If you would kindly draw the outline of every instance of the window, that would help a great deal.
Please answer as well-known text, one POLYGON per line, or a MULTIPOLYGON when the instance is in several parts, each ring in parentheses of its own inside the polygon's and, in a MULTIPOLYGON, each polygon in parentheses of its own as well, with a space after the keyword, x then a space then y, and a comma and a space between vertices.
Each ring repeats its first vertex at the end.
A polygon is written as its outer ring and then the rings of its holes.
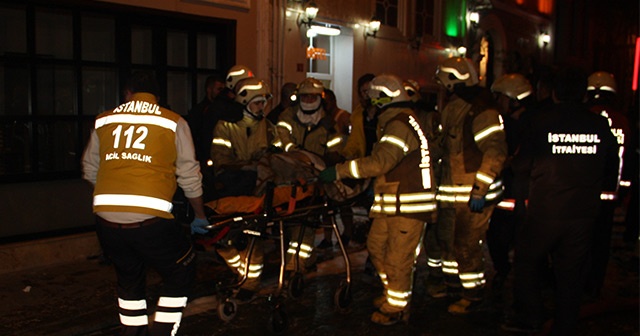
POLYGON ((414 16, 415 24, 415 32, 416 36, 434 35, 435 0, 416 0, 416 8, 414 16))
POLYGON ((381 24, 393 27, 398 27, 399 19, 399 7, 398 0, 376 0, 376 17, 380 19, 381 24))
POLYGON ((324 35, 317 35, 317 36, 309 38, 309 47, 307 50, 308 65, 309 67, 307 77, 312 77, 322 81, 326 88, 331 88, 331 83, 333 80, 333 60, 331 55, 333 48, 333 37, 324 35))
POLYGON ((80 174, 80 160, 96 115, 119 104, 123 98, 122 85, 131 72, 140 69, 155 71, 160 83, 161 94, 160 103, 183 115, 202 97, 196 94, 202 92, 203 78, 215 72, 225 72, 234 62, 235 21, 167 14, 155 16, 136 8, 114 5, 110 10, 105 7, 54 5, 43 2, 36 4, 0 4, 0 183, 7 182, 78 178, 80 174))

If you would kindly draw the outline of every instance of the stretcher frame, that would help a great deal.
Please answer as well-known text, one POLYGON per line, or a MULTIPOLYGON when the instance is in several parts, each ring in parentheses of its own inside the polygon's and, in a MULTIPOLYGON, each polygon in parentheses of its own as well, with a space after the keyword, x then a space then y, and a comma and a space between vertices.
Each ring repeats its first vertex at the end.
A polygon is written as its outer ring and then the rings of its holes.
POLYGON ((212 231, 221 230, 231 230, 232 226, 249 237, 246 253, 244 259, 244 271, 239 280, 231 284, 218 286, 218 303, 217 312, 220 319, 226 322, 231 321, 236 315, 238 308, 238 302, 232 297, 233 290, 241 287, 248 280, 250 261, 254 250, 256 239, 271 239, 279 242, 280 254, 280 260, 277 289, 266 298, 271 308, 268 324, 269 330, 277 334, 284 332, 288 326, 288 320, 284 305, 283 293, 286 285, 289 297, 296 299, 302 296, 304 284, 304 276, 300 271, 299 259, 300 245, 299 243, 294 258, 295 270, 289 279, 285 279, 286 271, 287 248, 285 244, 285 229, 294 226, 303 226, 296 241, 301 242, 305 229, 331 228, 335 234, 345 264, 345 278, 341 281, 334 294, 334 308, 341 313, 347 313, 352 300, 351 282, 351 266, 349 256, 340 234, 335 217, 338 213, 339 207, 344 206, 344 202, 339 203, 331 201, 324 195, 313 195, 310 200, 304 198, 305 202, 316 200, 322 202, 296 208, 296 194, 297 188, 320 183, 315 179, 304 181, 295 181, 283 184, 268 183, 263 208, 259 213, 224 216, 216 215, 209 218, 211 225, 204 227, 212 231), (291 187, 291 194, 286 210, 279 210, 272 204, 273 192, 276 187, 291 187), (324 224, 322 220, 325 216, 330 219, 330 225, 324 224), (269 229, 273 231, 277 230, 277 234, 268 234, 269 229))

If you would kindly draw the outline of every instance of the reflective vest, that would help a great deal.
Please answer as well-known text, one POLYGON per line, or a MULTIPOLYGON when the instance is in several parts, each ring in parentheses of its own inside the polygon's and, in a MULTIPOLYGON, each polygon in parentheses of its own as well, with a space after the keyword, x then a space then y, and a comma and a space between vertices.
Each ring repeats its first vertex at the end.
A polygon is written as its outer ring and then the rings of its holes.
POLYGON ((100 144, 99 148, 101 161, 94 192, 93 212, 127 212, 142 213, 165 218, 172 218, 172 199, 176 189, 175 163, 177 155, 175 142, 177 125, 180 115, 159 106, 154 96, 147 93, 135 93, 130 101, 119 106, 113 110, 102 113, 96 118, 95 128, 100 144))

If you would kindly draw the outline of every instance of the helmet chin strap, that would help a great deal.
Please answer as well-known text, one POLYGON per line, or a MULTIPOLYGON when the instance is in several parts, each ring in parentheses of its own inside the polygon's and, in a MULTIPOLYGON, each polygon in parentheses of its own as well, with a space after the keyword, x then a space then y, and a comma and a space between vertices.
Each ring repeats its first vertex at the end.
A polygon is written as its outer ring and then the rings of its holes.
POLYGON ((249 105, 246 105, 244 110, 244 114, 255 120, 259 121, 263 119, 264 117, 264 113, 262 109, 261 110, 260 109, 258 114, 256 114, 249 109, 249 105))

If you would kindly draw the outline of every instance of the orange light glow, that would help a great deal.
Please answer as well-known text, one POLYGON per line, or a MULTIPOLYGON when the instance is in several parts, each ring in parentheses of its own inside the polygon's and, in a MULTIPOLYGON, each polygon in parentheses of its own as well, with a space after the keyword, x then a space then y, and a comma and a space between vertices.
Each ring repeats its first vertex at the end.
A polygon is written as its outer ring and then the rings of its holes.
POLYGON ((547 14, 551 14, 553 10, 554 0, 538 0, 538 10, 540 13, 547 14))

